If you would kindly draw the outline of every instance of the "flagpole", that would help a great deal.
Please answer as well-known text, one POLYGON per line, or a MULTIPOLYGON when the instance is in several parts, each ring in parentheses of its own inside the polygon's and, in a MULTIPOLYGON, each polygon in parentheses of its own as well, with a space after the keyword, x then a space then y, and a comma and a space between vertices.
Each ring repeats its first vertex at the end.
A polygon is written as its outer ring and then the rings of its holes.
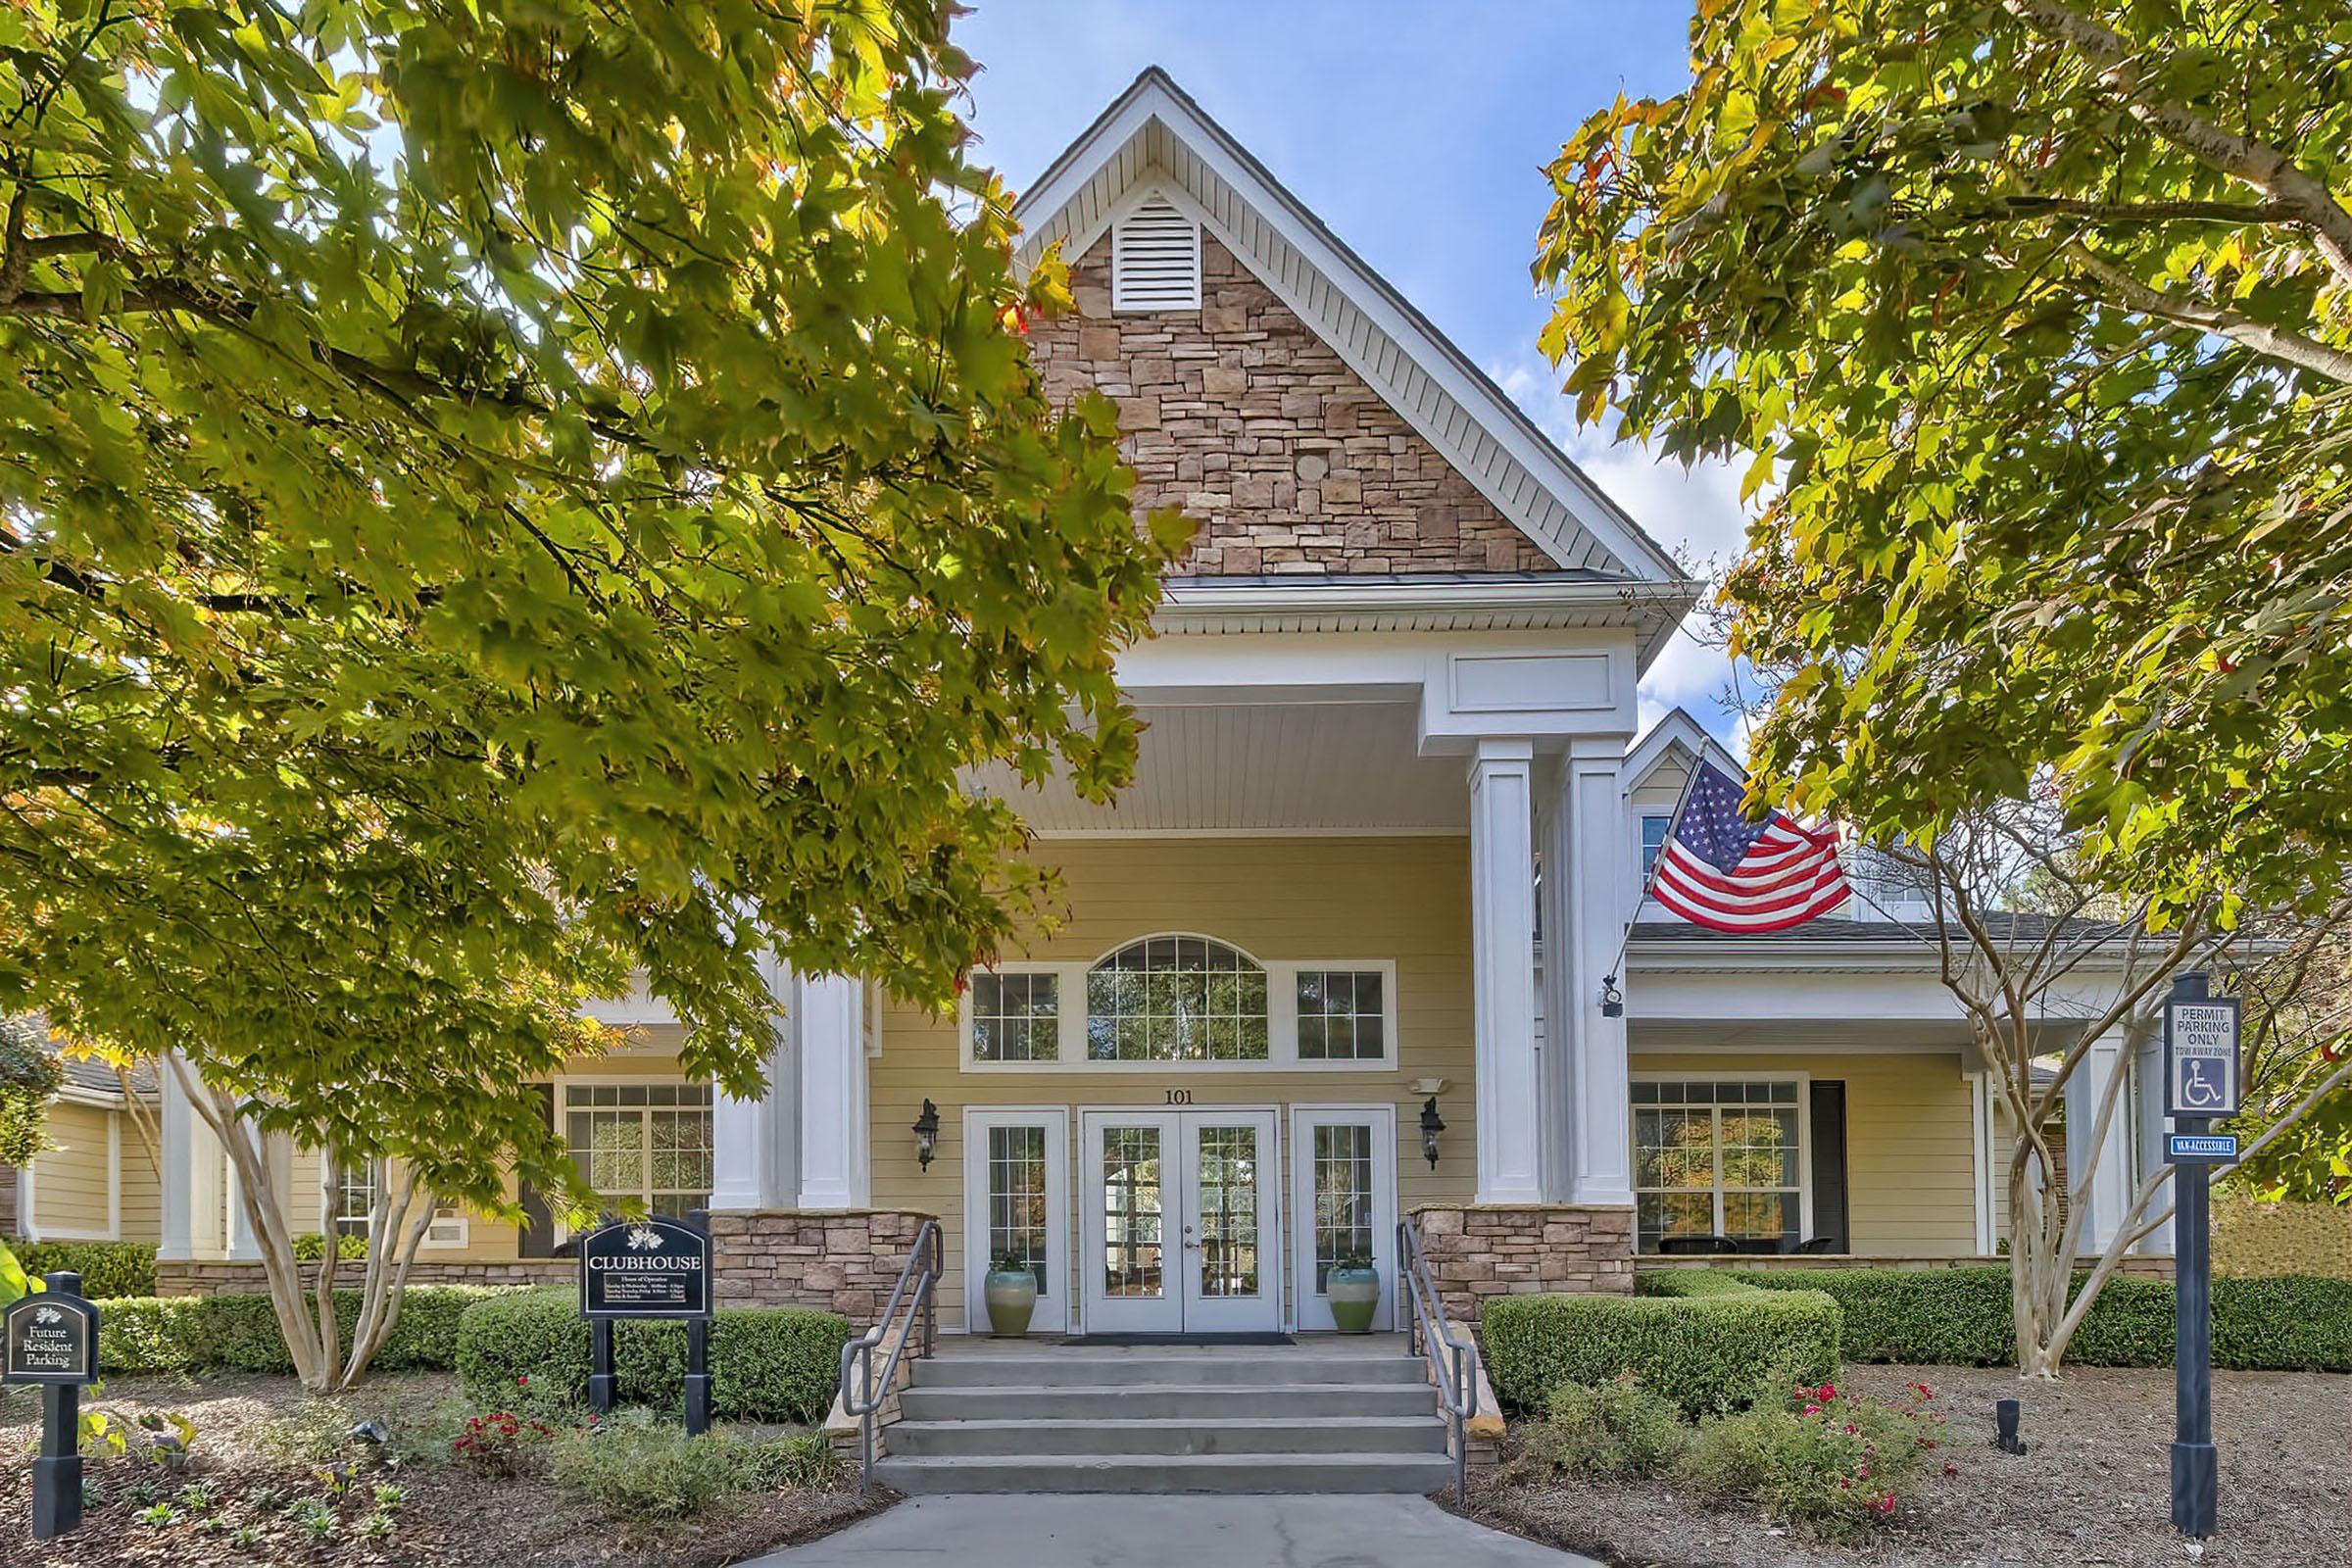
POLYGON ((1641 908, 1646 903, 1667 844, 1672 841, 1704 759, 1702 753, 1694 755, 1677 798, 1658 856, 1647 867, 1634 907, 1625 921, 1620 946, 1604 978, 1602 1004, 1605 1015, 1611 1006, 1622 1012, 1622 998, 1618 994, 1618 978, 1641 908))

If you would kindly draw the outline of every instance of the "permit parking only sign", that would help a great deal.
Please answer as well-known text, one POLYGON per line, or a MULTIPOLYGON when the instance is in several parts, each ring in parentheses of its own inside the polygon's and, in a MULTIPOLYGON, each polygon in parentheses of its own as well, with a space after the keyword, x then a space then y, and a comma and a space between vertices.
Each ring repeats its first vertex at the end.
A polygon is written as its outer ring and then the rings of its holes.
POLYGON ((2196 998, 2169 1000, 2165 1008, 2167 1114, 2221 1119, 2238 1114, 2241 1095, 2239 1047, 2240 1004, 2233 998, 2196 998))

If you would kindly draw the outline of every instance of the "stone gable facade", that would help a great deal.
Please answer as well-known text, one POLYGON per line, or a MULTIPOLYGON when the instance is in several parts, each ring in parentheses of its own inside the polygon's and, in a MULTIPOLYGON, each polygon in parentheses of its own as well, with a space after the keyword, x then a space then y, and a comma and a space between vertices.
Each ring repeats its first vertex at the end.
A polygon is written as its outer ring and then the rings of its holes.
POLYGON ((1189 555, 1172 569, 1176 575, 1216 575, 1540 571, 1557 569, 1551 558, 1509 521, 1213 236, 1202 234, 1202 310, 1114 315, 1110 307, 1110 238, 1103 235, 1071 268, 1077 312, 1034 328, 1030 348, 1053 396, 1065 401, 1091 385, 1117 402, 1124 454, 1139 473, 1138 510, 1177 505, 1200 524, 1189 555))

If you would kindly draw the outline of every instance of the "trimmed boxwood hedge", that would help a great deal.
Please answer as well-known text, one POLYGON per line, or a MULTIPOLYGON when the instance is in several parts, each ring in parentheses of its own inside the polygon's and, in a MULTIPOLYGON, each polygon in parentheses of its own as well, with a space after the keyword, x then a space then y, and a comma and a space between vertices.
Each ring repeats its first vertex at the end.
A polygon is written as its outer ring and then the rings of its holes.
MULTIPOLYGON (((1991 1366, 2014 1364, 2015 1347, 2008 1270, 1997 1266, 1939 1270, 1841 1269, 1740 1272, 1731 1279, 1777 1292, 1824 1293, 1843 1310, 1843 1353, 1851 1360, 1991 1366)), ((2352 1371, 2352 1281, 2303 1276, 2215 1279, 2212 1291, 2215 1366, 2242 1370, 2352 1371)), ((2066 1351, 2070 1363, 2092 1366, 2150 1367, 2173 1363, 2175 1297, 2171 1282, 2126 1277, 2109 1281, 2066 1351)))
POLYGON ((151 1296, 155 1290, 157 1250, 154 1244, 122 1242, 26 1242, 10 1240, 5 1243, 27 1274, 36 1277, 55 1271, 73 1271, 80 1274, 82 1295, 90 1298, 151 1296))
MULTIPOLYGON (((709 1350, 715 1417, 815 1422, 829 1411, 837 1383, 839 1352, 849 1337, 849 1321, 836 1314, 789 1308, 731 1308, 718 1311, 710 1328, 709 1350)), ((579 1316, 576 1292, 568 1286, 550 1286, 516 1293, 469 1307, 458 1328, 456 1366, 469 1398, 489 1405, 511 1398, 519 1379, 528 1378, 534 1394, 584 1402, 590 1366, 590 1328, 579 1316)), ((624 1402, 668 1405, 680 1399, 686 1360, 686 1333, 680 1322, 615 1322, 613 1352, 618 1397, 624 1402)))
POLYGON ((1497 1397, 1507 1405, 1531 1409, 1565 1382, 1597 1385, 1627 1371, 1693 1415, 1748 1404, 1770 1388, 1834 1377, 1839 1361, 1839 1312, 1836 1302, 1820 1293, 1758 1290, 1708 1272, 1677 1272, 1644 1277, 1640 1296, 1570 1295, 1515 1296, 1492 1298, 1485 1305, 1482 1328, 1488 1374, 1497 1397))
MULTIPOLYGON (((268 1295, 226 1294, 212 1297, 101 1298, 99 1357, 102 1372, 116 1374, 226 1370, 285 1374, 294 1370, 268 1295)), ((459 1322, 467 1307, 512 1291, 481 1287, 413 1286, 405 1292, 399 1320, 369 1365, 376 1370, 451 1370, 456 1364, 459 1322)), ((338 1322, 346 1339, 359 1313, 360 1297, 357 1291, 336 1292, 338 1322)))

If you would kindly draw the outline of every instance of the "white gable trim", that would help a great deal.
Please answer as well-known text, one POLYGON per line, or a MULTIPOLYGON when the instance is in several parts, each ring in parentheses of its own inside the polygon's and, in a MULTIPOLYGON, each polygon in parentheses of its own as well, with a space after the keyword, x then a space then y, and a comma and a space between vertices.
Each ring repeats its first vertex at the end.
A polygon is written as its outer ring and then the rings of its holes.
POLYGON ((1745 768, 1684 709, 1679 706, 1665 713, 1628 754, 1622 774, 1627 795, 1643 787, 1668 758, 1679 754, 1686 766, 1701 759, 1712 762, 1735 779, 1745 779, 1745 768))
MULTIPOLYGON (((1562 566, 1593 570, 1672 589, 1685 608, 1697 591, 1668 555, 1543 435, 1500 390, 1155 68, 1148 71, 1053 165, 1014 209, 1027 231, 1018 257, 1026 263, 1057 240, 1073 260, 1149 185, 1194 216, 1506 516, 1562 566)), ((1677 609, 1654 640, 1660 642, 1680 614, 1677 609)))

